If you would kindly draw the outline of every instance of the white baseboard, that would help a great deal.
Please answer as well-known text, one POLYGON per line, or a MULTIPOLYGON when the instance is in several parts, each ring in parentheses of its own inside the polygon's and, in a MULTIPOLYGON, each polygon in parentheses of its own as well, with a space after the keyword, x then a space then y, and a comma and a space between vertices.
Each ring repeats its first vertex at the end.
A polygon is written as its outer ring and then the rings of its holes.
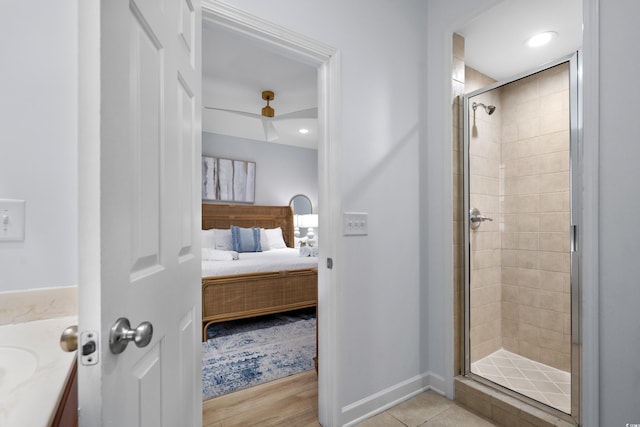
POLYGON ((431 372, 427 372, 411 378, 366 397, 342 408, 342 419, 345 427, 352 426, 366 419, 376 415, 413 397, 427 390, 432 390, 440 394, 444 395, 445 386, 445 381, 442 377, 431 372))

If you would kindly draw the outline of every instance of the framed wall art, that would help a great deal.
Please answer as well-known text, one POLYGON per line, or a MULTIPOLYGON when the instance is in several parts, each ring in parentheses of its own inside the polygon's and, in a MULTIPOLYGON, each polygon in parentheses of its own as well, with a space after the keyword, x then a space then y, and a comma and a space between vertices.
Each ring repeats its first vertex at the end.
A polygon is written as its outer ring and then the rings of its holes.
POLYGON ((256 163, 248 161, 202 156, 202 199, 210 201, 247 203, 254 203, 255 199, 255 179, 256 163))

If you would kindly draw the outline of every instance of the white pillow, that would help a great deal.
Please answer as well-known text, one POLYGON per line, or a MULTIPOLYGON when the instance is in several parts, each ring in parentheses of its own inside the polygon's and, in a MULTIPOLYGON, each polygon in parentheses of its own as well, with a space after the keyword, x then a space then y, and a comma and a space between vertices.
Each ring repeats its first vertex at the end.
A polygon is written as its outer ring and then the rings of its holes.
POLYGON ((269 244, 270 249, 277 249, 288 248, 283 237, 282 230, 279 226, 278 228, 269 229, 265 229, 265 231, 269 244))
POLYGON ((213 229, 214 233, 214 240, 215 244, 214 248, 218 250, 229 251, 233 250, 231 231, 230 229, 213 229))
POLYGON ((261 228, 260 231, 260 235, 261 247, 262 251, 267 251, 271 249, 269 242, 266 232, 265 228, 261 228))
POLYGON ((201 247, 204 248, 215 248, 214 231, 213 229, 208 229, 210 230, 201 230, 201 247))

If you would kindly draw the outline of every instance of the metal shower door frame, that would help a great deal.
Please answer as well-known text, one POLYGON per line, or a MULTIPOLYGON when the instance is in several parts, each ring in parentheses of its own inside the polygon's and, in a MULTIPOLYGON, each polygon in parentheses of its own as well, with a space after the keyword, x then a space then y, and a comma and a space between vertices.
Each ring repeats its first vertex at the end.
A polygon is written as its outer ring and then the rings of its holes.
POLYGON ((463 188, 464 268, 464 308, 463 337, 464 341, 462 358, 463 375, 507 394, 552 414, 579 425, 581 421, 581 364, 582 360, 580 256, 580 247, 579 242, 581 218, 580 175, 579 156, 582 138, 582 81, 581 74, 582 53, 579 51, 508 79, 497 82, 462 96, 461 113, 463 120, 463 133, 462 161, 463 188), (564 63, 569 63, 570 132, 570 265, 571 335, 571 414, 567 414, 508 388, 503 387, 471 372, 470 349, 470 285, 471 281, 470 266, 471 257, 470 238, 470 173, 469 169, 470 117, 470 99, 474 97, 554 67, 564 63))

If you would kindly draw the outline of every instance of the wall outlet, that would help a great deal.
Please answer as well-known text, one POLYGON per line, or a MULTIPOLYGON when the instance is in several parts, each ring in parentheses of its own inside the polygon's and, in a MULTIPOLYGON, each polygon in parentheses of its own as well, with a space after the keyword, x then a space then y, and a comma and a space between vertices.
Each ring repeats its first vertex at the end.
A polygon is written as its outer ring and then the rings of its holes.
POLYGON ((348 236, 363 236, 368 235, 368 213, 358 212, 344 212, 343 215, 343 235, 348 236))
POLYGON ((0 241, 24 241, 25 227, 25 200, 20 200, 0 199, 0 241))

